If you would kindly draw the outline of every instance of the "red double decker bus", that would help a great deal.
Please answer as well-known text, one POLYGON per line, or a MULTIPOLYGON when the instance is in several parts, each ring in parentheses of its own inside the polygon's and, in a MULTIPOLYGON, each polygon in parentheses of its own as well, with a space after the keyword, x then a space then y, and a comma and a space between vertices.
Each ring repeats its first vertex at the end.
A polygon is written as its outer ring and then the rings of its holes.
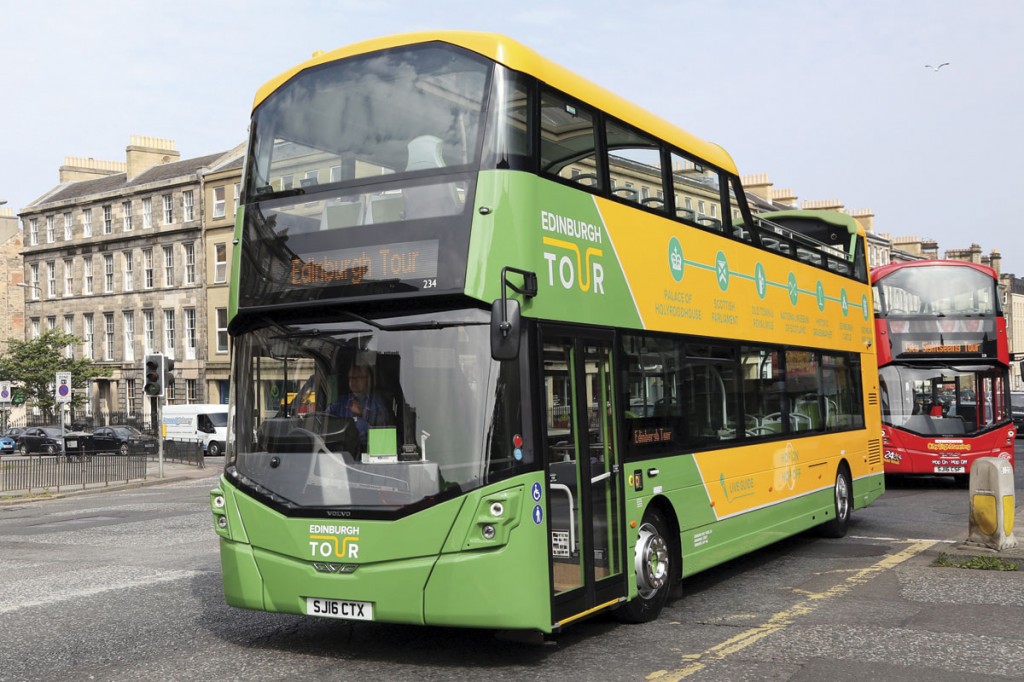
POLYGON ((876 342, 879 370, 885 470, 886 474, 953 475, 966 480, 973 462, 980 457, 997 456, 1013 463, 1015 429, 1011 417, 1009 393, 1009 354, 1006 324, 1000 304, 997 273, 988 266, 961 261, 927 260, 888 264, 872 272, 876 318, 876 342))

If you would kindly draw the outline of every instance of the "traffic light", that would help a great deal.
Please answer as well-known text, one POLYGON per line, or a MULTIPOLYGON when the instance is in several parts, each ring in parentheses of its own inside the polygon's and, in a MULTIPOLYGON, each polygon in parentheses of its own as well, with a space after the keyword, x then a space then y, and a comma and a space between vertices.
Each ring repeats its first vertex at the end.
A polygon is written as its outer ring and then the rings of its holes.
POLYGON ((173 373, 174 365, 174 359, 165 355, 163 357, 163 383, 165 387, 171 387, 174 383, 174 377, 173 373))
MULTIPOLYGON (((143 391, 145 395, 152 397, 162 396, 164 393, 164 381, 165 359, 161 353, 145 354, 144 365, 144 382, 143 391)), ((173 368, 173 360, 171 364, 173 368)))

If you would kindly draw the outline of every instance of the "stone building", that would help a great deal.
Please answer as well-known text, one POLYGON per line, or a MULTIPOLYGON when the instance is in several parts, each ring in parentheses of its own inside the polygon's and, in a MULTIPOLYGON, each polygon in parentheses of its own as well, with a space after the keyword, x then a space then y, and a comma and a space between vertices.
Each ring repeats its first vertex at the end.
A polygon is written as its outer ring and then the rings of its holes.
POLYGON ((239 204, 244 145, 237 148, 214 164, 203 175, 203 202, 206 208, 204 219, 204 245, 206 308, 205 368, 206 396, 208 402, 227 403, 230 365, 227 327, 228 313, 228 291, 236 212, 239 204))
POLYGON ((211 320, 207 287, 219 274, 217 257, 226 263, 229 256, 208 249, 203 226, 208 215, 220 227, 219 211, 234 211, 237 193, 232 189, 219 194, 208 182, 208 173, 218 183, 231 184, 229 178, 240 174, 242 145, 230 151, 182 160, 172 141, 132 135, 124 162, 67 157, 59 172, 59 184, 20 212, 24 234, 24 270, 26 282, 25 337, 30 339, 55 326, 83 338, 83 345, 72 351, 112 369, 112 377, 95 380, 87 390, 85 413, 74 416, 81 421, 147 418, 150 406, 142 394, 141 367, 145 353, 161 352, 175 359, 175 382, 166 395, 166 403, 221 402, 227 377, 218 353, 211 357, 211 320), (213 205, 206 197, 222 196, 224 204, 213 205), (216 377, 209 377, 211 363, 216 369, 216 377))
MULTIPOLYGON (((12 209, 3 206, 0 210, 0 281, 3 287, 3 301, 0 307, 0 329, 9 330, 24 330, 24 303, 26 288, 21 286, 24 282, 21 253, 23 248, 21 232, 12 209)), ((22 338, 19 334, 16 338, 22 338)))
POLYGON ((1024 391, 1024 278, 1019 278, 1012 274, 1002 273, 1000 278, 1003 295, 1003 309, 1006 316, 1010 350, 1013 355, 1010 370, 1011 382, 1011 391, 1024 391))

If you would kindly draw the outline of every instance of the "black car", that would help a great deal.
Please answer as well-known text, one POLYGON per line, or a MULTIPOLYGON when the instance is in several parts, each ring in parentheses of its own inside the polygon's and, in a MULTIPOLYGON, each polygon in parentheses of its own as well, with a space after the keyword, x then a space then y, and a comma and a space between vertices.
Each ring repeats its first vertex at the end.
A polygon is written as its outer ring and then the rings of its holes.
POLYGON ((1011 409, 1012 419, 1016 428, 1016 437, 1019 438, 1023 437, 1021 431, 1024 426, 1024 392, 1011 392, 1011 409))
POLYGON ((16 437, 17 451, 22 455, 27 455, 39 453, 56 454, 61 451, 63 443, 63 433, 59 427, 30 427, 25 429, 16 437))
POLYGON ((130 426, 105 426, 96 428, 91 435, 91 450, 96 453, 114 453, 123 455, 134 454, 156 454, 158 444, 156 438, 130 426))

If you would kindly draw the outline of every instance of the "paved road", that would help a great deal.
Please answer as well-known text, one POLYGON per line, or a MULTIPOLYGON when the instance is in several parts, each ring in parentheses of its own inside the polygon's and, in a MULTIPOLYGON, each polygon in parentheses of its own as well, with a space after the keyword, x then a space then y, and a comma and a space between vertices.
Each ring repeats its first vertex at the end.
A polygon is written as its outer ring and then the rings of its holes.
MULTIPOLYGON (((966 536, 967 493, 940 479, 895 487, 872 507, 855 514, 849 538, 827 541, 810 535, 793 538, 684 582, 684 595, 671 603, 657 623, 626 627, 605 616, 582 623, 543 645, 504 641, 489 632, 342 622, 242 611, 223 605, 216 541, 208 508, 210 478, 0 507, 0 680, 323 680, 346 679, 430 680, 781 680, 989 680, 1024 679, 1024 572, 1000 573, 929 567, 935 556, 966 536)), ((1018 473, 1018 502, 1024 494, 1018 473)))

